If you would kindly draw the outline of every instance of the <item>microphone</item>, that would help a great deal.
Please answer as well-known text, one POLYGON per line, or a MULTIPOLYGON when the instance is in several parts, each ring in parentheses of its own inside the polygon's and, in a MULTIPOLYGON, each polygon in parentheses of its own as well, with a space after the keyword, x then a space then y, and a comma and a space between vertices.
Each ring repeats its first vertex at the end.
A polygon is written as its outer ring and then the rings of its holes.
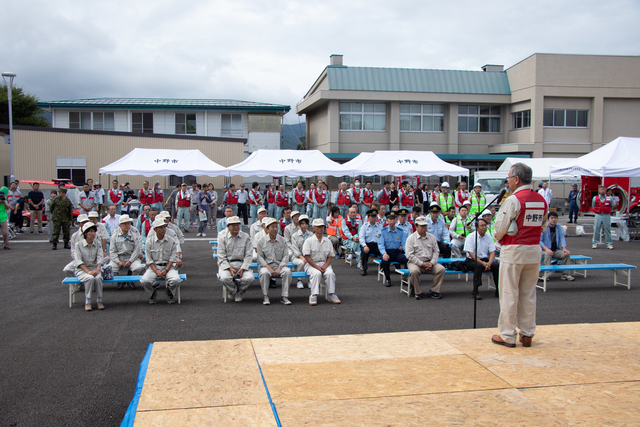
POLYGON ((506 188, 503 188, 498 197, 496 200, 498 204, 501 201, 505 194, 506 194, 507 190, 506 188))

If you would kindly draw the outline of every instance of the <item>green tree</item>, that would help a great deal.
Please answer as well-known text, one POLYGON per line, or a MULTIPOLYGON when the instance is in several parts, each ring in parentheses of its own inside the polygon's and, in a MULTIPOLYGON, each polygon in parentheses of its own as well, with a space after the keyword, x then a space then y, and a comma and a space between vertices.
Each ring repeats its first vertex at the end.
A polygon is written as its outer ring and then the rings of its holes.
POLYGON ((306 136, 302 136, 298 138, 300 139, 298 140, 302 141, 298 144, 296 149, 299 150, 306 150, 306 136))
MULTIPOLYGON (((45 111, 37 106, 38 99, 35 95, 24 93, 22 88, 13 86, 12 91, 12 117, 14 125, 49 127, 50 125, 47 119, 39 114, 45 111)), ((3 83, 0 87, 0 124, 9 125, 7 93, 7 86, 3 83)))

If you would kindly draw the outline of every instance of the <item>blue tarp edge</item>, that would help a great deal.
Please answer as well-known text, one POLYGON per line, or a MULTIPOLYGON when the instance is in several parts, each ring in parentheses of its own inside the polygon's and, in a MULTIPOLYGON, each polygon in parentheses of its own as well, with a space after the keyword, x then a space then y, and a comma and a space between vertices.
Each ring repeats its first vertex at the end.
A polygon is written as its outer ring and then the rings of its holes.
POLYGON ((133 427, 138 405, 145 379, 149 362, 153 346, 152 342, 149 346, 140 366, 138 377, 133 398, 126 412, 120 427, 133 427))

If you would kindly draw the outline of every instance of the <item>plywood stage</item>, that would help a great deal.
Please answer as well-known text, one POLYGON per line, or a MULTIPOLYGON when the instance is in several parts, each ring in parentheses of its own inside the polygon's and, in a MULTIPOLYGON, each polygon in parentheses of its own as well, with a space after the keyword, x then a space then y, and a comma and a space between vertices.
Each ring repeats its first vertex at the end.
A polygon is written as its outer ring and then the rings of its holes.
POLYGON ((640 323, 539 326, 531 348, 505 348, 489 342, 495 329, 464 330, 336 336, 189 342, 160 342, 154 344, 135 417, 135 426, 276 426, 329 426, 452 425, 456 426, 525 425, 555 426, 640 425, 640 323))

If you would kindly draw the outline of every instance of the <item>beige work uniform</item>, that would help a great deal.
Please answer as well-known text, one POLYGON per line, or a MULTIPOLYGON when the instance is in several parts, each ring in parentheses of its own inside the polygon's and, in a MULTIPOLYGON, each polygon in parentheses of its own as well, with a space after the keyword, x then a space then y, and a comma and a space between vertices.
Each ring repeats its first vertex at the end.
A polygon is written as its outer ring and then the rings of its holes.
POLYGON ((97 269, 99 265, 103 265, 104 260, 102 248, 98 238, 96 237, 90 246, 84 238, 80 241, 76 243, 74 251, 75 269, 75 275, 79 280, 83 282, 86 300, 91 300, 93 290, 95 289, 98 298, 102 299, 103 286, 101 270, 96 277, 87 273, 78 266, 83 265, 90 271, 97 269))
POLYGON ((303 271, 305 266, 306 262, 299 258, 302 254, 303 245, 306 239, 314 235, 314 234, 307 229, 305 234, 302 233, 302 230, 299 230, 293 234, 292 234, 290 243, 288 245, 290 251, 292 255, 292 261, 295 265, 295 271, 299 272, 303 271))
POLYGON ((257 246, 257 257, 260 268, 259 273, 259 280, 264 296, 268 295, 268 291, 271 278, 271 274, 266 267, 267 264, 274 270, 280 268, 280 276, 282 279, 282 288, 281 297, 288 297, 289 286, 290 286, 292 273, 288 265, 289 260, 288 249, 285 238, 277 234, 273 241, 268 234, 266 237, 259 240, 257 246))
POLYGON ((253 246, 249 235, 241 231, 234 238, 229 231, 222 233, 218 236, 218 243, 217 258, 220 280, 227 288, 233 297, 237 292, 244 293, 254 280, 253 272, 249 269, 253 259, 253 246), (236 270, 242 269, 244 274, 239 278, 234 278, 228 268, 233 268, 236 270))
MULTIPOLYGON (((76 245, 79 242, 84 239, 84 238, 80 228, 72 235, 69 242, 71 249, 70 248, 71 261, 63 269, 64 274, 65 272, 66 277, 75 277, 75 273, 76 267, 75 258, 74 254, 76 245)), ((80 290, 78 288, 76 291, 80 290)))
POLYGON ((410 282, 414 289, 416 295, 423 293, 420 286, 420 277, 422 273, 427 273, 435 276, 430 291, 439 294, 446 270, 442 265, 438 264, 439 248, 435 236, 427 232, 424 238, 416 231, 407 238, 405 245, 405 252, 406 256, 409 261, 408 266, 410 274, 410 282), (432 268, 428 271, 421 266, 425 262, 429 262, 433 264, 432 268))
POLYGON ((132 275, 139 275, 143 274, 145 268, 139 258, 142 246, 142 243, 139 234, 135 234, 130 231, 125 236, 119 226, 112 234, 110 242, 110 265, 116 275, 127 275, 130 270, 132 275), (119 268, 117 262, 131 262, 129 268, 124 267, 119 268))
POLYGON ((297 225, 295 225, 292 221, 292 223, 286 226, 284 230, 284 237, 288 243, 291 241, 291 236, 297 232, 301 228, 297 225))
MULTIPOLYGON (((303 256, 309 256, 314 263, 320 266, 324 265, 330 257, 335 257, 335 253, 331 242, 323 235, 321 242, 314 234, 305 240, 303 245, 302 252, 303 256)), ((309 286, 311 290, 311 295, 319 295, 320 283, 322 278, 324 278, 328 293, 335 294, 335 274, 330 264, 323 274, 308 263, 305 266, 305 271, 309 277, 309 286)))
MULTIPOLYGON (((149 292, 150 298, 159 285, 156 281, 157 276, 151 267, 153 263, 159 271, 166 268, 169 262, 176 263, 178 242, 174 239, 165 234, 164 238, 159 240, 157 235, 149 236, 146 241, 145 249, 147 269, 140 281, 145 290, 149 292)), ((167 272, 165 278, 166 287, 174 294, 181 281, 178 271, 172 267, 167 272)))
MULTIPOLYGON (((501 337, 506 343, 516 343, 517 333, 516 328, 519 328, 521 336, 533 337, 536 327, 536 286, 539 275, 540 257, 540 247, 539 243, 528 245, 503 245, 500 254, 500 263, 499 282, 500 314, 498 322, 501 337)), ((524 185, 515 190, 513 195, 506 199, 497 215, 494 228, 496 240, 500 240, 506 233, 512 220, 516 219, 520 213, 521 205, 515 194, 522 190, 532 190, 532 185, 524 185)), ((547 228, 547 215, 545 211, 541 228, 541 233, 547 228)))

